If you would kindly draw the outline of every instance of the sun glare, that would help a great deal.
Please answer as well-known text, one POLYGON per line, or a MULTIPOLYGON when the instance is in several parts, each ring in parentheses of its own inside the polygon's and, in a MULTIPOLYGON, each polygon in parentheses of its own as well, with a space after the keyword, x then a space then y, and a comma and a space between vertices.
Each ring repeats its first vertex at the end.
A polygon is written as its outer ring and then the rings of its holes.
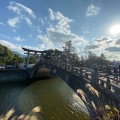
POLYGON ((118 25, 113 25, 115 26, 111 27, 110 32, 111 34, 116 35, 120 33, 120 24, 116 24, 118 25))

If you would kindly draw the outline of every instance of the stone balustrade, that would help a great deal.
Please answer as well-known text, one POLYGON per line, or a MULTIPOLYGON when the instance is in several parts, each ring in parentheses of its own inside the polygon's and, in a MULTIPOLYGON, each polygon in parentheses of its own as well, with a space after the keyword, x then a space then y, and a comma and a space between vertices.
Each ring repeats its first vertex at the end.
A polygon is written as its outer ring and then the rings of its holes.
MULTIPOLYGON (((76 67, 66 63, 57 62, 53 61, 43 61, 45 62, 40 63, 42 62, 37 63, 33 68, 32 70, 33 72, 33 74, 35 70, 33 70, 34 69, 38 69, 41 65, 43 68, 43 64, 46 68, 51 69, 51 71, 60 71, 60 69, 64 70, 65 71, 58 74, 64 74, 64 77, 63 78, 68 80, 70 75, 70 74, 76 76, 84 78, 82 79, 89 83, 95 87, 100 90, 102 90, 98 92, 102 92, 108 95, 112 96, 119 101, 120 99, 120 82, 119 80, 115 80, 114 77, 111 77, 102 73, 101 74, 98 70, 97 74, 95 74, 94 70, 89 68, 83 67, 76 67), (69 76, 68 74, 69 72, 69 76)), ((31 72, 30 74, 32 74, 31 72)))

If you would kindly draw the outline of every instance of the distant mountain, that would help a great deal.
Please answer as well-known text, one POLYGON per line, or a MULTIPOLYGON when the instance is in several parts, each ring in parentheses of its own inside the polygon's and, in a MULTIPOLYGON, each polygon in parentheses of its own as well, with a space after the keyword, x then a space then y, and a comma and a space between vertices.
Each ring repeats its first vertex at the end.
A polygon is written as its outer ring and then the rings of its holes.
POLYGON ((15 54, 17 54, 21 57, 25 58, 27 56, 16 51, 11 51, 15 54))

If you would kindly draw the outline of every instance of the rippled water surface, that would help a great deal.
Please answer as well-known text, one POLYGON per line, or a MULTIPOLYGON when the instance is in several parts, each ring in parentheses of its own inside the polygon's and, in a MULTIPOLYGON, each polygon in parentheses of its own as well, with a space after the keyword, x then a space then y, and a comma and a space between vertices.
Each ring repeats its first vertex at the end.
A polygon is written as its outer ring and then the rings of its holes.
POLYGON ((73 90, 62 80, 58 77, 57 77, 49 79, 36 81, 30 84, 26 83, 20 83, 14 84, 12 83, 0 85, 0 114, 3 114, 10 109, 14 107, 16 110, 16 114, 26 113, 27 115, 34 107, 38 106, 41 106, 42 110, 42 112, 39 116, 39 120, 41 118, 44 120, 88 120, 88 112, 86 108, 83 103, 73 90))

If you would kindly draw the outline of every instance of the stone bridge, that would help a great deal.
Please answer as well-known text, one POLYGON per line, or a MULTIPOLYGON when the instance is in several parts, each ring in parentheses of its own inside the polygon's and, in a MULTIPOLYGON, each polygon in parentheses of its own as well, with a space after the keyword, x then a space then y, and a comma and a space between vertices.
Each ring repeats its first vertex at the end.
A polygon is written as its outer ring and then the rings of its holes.
POLYGON ((86 94, 88 92, 85 88, 86 83, 88 83, 90 84, 102 94, 101 99, 103 99, 103 102, 107 102, 107 104, 109 99, 110 101, 110 99, 116 103, 117 103, 117 106, 120 102, 120 83, 117 79, 117 81, 115 81, 114 77, 108 76, 100 72, 99 71, 96 75, 93 70, 93 69, 88 68, 84 67, 75 67, 68 64, 58 62, 50 61, 46 61, 42 62, 39 62, 36 64, 31 68, 27 69, 28 72, 31 78, 32 78, 35 72, 36 71, 40 68, 47 68, 51 70, 51 72, 57 75, 63 79, 71 88, 75 91, 79 88, 83 90, 86 94), (106 99, 107 96, 108 99, 106 99), (105 95, 106 97, 104 97, 105 95))

